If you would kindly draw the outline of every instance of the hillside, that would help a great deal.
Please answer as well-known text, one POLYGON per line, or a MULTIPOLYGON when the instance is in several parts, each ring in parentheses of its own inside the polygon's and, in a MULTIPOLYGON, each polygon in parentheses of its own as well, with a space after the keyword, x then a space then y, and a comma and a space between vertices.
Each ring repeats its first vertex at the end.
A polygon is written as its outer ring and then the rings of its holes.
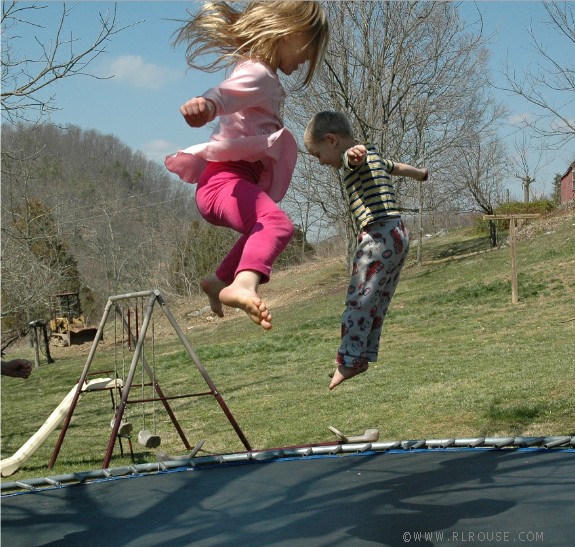
POLYGON ((35 125, 2 125, 2 232, 3 276, 2 291, 4 328, 25 327, 32 320, 47 320, 50 316, 50 299, 54 293, 82 290, 84 311, 89 320, 96 320, 91 311, 102 307, 111 291, 134 290, 152 283, 169 287, 178 273, 172 259, 190 231, 190 224, 197 214, 190 186, 175 180, 162 165, 148 160, 139 152, 134 152, 112 135, 107 135, 73 126, 63 128, 48 124, 35 125))
MULTIPOLYGON (((574 435, 575 341, 575 216, 572 211, 550 216, 521 229, 518 240, 519 304, 511 304, 509 249, 505 248, 473 255, 483 243, 460 232, 426 241, 425 255, 431 262, 418 268, 412 261, 407 266, 386 323, 379 361, 366 373, 329 392, 327 386, 339 337, 339 322, 348 278, 342 261, 334 257, 278 272, 263 292, 275 317, 273 330, 265 333, 239 313, 231 312, 223 319, 210 319, 210 314, 193 314, 205 306, 204 300, 166 300, 253 447, 262 448, 331 439, 330 424, 351 435, 378 427, 381 440, 513 435, 574 435), (469 255, 455 260, 432 262, 449 252, 469 255)), ((43 365, 28 381, 2 380, 2 458, 13 453, 33 434, 77 380, 90 347, 55 350, 56 365, 43 365)), ((82 399, 53 474, 100 466, 110 432, 110 399, 96 395, 82 399)), ((210 397, 174 400, 173 407, 192 444, 203 439, 206 453, 242 450, 242 446, 217 404, 210 397)), ((182 395, 206 386, 160 313, 154 323, 155 342, 147 347, 148 360, 154 355, 158 381, 166 393, 182 395)), ((161 451, 179 454, 185 452, 162 408, 148 404, 131 406, 127 414, 135 429, 157 427, 162 437, 161 451)), ((95 356, 94 371, 119 367, 128 358, 111 321, 95 356)), ((55 442, 55 433, 29 461, 18 477, 43 475, 55 442)), ((154 461, 157 454, 134 443, 137 461, 154 461)), ((112 465, 130 462, 115 454, 112 465)))

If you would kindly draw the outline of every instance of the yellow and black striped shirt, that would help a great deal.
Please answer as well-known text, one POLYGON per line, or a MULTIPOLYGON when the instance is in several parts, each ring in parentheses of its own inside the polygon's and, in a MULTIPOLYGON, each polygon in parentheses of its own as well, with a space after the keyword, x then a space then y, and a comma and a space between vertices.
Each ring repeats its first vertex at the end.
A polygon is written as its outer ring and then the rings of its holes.
POLYGON ((383 159, 377 150, 373 145, 366 145, 367 157, 361 165, 355 166, 349 164, 346 151, 342 156, 342 164, 344 168, 343 178, 348 198, 350 209, 354 217, 359 231, 363 230, 365 226, 371 223, 401 216, 397 208, 395 192, 390 176, 395 164, 390 160, 383 159))

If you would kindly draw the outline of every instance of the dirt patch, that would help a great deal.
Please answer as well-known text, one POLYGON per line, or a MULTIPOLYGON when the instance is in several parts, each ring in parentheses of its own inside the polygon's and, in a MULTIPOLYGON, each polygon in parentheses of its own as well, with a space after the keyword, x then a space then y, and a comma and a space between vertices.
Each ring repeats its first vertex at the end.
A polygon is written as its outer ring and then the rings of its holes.
POLYGON ((518 222, 518 228, 516 232, 516 240, 528 240, 532 239, 539 234, 547 232, 552 232, 561 226, 567 223, 575 223, 575 207, 564 208, 559 209, 548 214, 539 219, 533 221, 522 223, 518 222))

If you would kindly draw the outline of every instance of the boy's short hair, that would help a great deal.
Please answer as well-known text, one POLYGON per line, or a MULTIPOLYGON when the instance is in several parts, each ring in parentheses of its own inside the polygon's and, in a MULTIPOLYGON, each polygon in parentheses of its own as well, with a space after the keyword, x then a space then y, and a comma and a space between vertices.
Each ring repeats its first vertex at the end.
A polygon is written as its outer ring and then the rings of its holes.
POLYGON ((305 130, 304 136, 304 140, 311 142, 315 142, 322 141, 328 133, 338 134, 345 137, 352 137, 353 135, 351 127, 347 118, 342 112, 334 111, 323 111, 314 115, 308 123, 305 130))

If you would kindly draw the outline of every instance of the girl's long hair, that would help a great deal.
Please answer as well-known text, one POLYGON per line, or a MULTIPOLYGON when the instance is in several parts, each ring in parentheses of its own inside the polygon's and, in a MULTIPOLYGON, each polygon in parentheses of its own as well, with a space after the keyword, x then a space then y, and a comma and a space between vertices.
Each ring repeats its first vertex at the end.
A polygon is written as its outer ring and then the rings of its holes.
POLYGON ((207 2, 200 9, 175 35, 174 45, 186 44, 186 60, 190 67, 209 72, 214 72, 237 61, 241 56, 264 62, 275 70, 278 66, 277 51, 277 44, 280 38, 297 33, 309 33, 310 40, 306 47, 311 48, 312 54, 307 73, 303 82, 304 87, 310 82, 316 70, 322 61, 329 37, 328 19, 318 1, 284 1, 251 2, 243 9, 237 9, 228 2, 207 2))

